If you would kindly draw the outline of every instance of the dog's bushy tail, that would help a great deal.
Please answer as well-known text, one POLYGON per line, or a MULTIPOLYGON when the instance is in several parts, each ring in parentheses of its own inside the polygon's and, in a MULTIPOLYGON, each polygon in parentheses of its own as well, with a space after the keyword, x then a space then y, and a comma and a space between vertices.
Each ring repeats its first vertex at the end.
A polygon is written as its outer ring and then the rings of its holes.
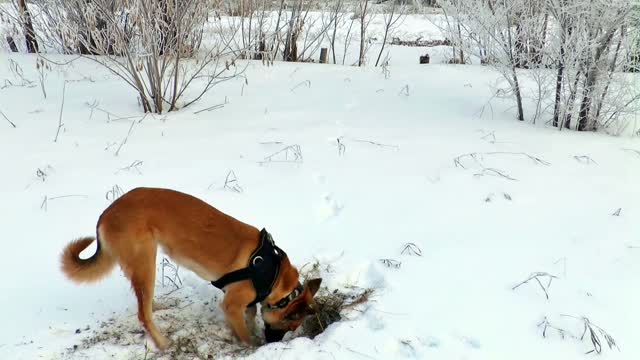
POLYGON ((97 242, 96 252, 90 257, 86 259, 81 259, 79 255, 84 250, 97 238, 94 237, 85 237, 74 240, 66 246, 61 255, 61 268, 64 274, 71 280, 77 283, 88 283, 95 282, 108 275, 115 265, 117 261, 108 252, 101 248, 99 239, 97 242))

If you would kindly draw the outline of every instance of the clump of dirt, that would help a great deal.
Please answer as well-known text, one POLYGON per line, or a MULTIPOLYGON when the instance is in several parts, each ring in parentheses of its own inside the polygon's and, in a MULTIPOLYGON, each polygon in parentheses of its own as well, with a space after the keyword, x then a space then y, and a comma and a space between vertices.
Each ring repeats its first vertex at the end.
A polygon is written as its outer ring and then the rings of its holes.
POLYGON ((359 305, 361 305, 369 301, 374 291, 370 288, 357 291, 348 293, 337 290, 330 292, 325 291, 321 294, 316 294, 314 307, 316 311, 316 314, 307 318, 302 325, 303 328, 302 335, 313 339, 326 330, 328 326, 343 319, 343 315, 345 311, 354 309, 359 305))
MULTIPOLYGON (((373 288, 360 288, 352 286, 347 289, 348 291, 337 290, 329 291, 326 287, 322 287, 314 297, 316 314, 306 318, 302 326, 301 336, 308 337, 312 339, 326 330, 328 326, 336 322, 343 320, 345 312, 349 310, 353 310, 369 301, 374 292, 373 288)), ((304 278, 308 279, 320 277, 322 272, 326 273, 331 271, 330 265, 322 265, 318 262, 313 262, 310 267, 303 266, 301 272, 304 278)))

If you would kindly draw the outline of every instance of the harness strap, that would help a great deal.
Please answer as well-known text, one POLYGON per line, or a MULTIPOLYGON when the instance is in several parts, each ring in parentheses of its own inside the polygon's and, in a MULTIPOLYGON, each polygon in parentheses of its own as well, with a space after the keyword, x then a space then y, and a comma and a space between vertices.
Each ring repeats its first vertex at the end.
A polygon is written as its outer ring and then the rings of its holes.
POLYGON ((244 268, 242 269, 236 270, 226 274, 217 280, 211 282, 211 284, 217 288, 222 289, 226 286, 231 283, 237 282, 249 279, 251 278, 251 270, 248 268, 244 268))
POLYGON ((287 254, 275 245, 271 235, 263 228, 260 233, 260 239, 258 247, 253 252, 249 258, 247 267, 227 273, 215 281, 211 281, 212 285, 220 289, 232 283, 250 279, 256 292, 256 297, 253 302, 248 305, 248 308, 263 300, 268 296, 272 289, 279 274, 281 261, 287 254))

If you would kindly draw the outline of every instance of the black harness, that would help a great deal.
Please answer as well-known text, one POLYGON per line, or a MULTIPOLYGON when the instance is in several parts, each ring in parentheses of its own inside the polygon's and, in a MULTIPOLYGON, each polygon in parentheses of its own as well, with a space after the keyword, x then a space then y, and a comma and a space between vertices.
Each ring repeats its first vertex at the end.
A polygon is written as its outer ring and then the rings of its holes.
MULTIPOLYGON (((275 244, 271 235, 263 228, 260 233, 260 238, 258 246, 250 256, 247 267, 227 273, 216 281, 211 281, 212 286, 222 289, 231 283, 250 279, 256 292, 256 297, 253 302, 248 305, 249 307, 263 301, 270 293, 274 285, 279 273, 282 259, 286 257, 286 253, 275 244)), ((301 292, 299 286, 290 294, 281 300, 274 306, 268 305, 269 308, 281 307, 282 304, 286 305, 301 292)))

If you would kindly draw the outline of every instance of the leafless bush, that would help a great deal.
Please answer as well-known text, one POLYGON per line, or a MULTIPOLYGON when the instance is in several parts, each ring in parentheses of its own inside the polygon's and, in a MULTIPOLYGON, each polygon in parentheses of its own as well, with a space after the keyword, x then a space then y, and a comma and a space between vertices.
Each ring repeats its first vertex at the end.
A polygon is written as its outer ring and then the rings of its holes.
POLYGON ((64 52, 77 52, 103 66, 128 84, 137 92, 140 104, 145 112, 161 113, 186 107, 197 101, 217 84, 233 77, 243 71, 235 66, 235 58, 220 36, 213 43, 202 47, 202 36, 213 4, 208 1, 171 0, 150 1, 140 0, 39 0, 41 23, 54 25, 50 29, 56 29, 55 33, 44 34, 64 52), (190 100, 184 100, 186 89, 198 88, 190 93, 190 100))

